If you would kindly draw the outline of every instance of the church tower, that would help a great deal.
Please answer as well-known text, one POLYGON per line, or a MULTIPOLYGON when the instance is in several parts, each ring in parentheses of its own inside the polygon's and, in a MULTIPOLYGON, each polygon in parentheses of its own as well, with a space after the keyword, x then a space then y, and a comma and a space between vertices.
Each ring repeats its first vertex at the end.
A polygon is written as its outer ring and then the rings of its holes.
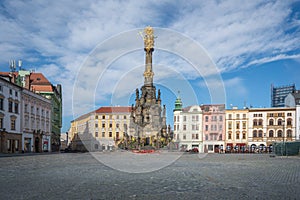
POLYGON ((165 105, 161 106, 161 93, 159 89, 156 94, 156 88, 153 84, 153 78, 154 76, 152 64, 152 54, 154 50, 154 33, 153 28, 148 26, 144 30, 143 38, 144 42, 145 60, 145 69, 143 74, 144 78, 144 84, 141 88, 141 95, 139 89, 136 89, 135 105, 132 105, 132 110, 130 120, 130 135, 137 139, 139 147, 144 146, 150 145, 155 146, 159 146, 159 143, 162 143, 163 139, 166 135, 167 128, 166 123, 166 109, 165 105))

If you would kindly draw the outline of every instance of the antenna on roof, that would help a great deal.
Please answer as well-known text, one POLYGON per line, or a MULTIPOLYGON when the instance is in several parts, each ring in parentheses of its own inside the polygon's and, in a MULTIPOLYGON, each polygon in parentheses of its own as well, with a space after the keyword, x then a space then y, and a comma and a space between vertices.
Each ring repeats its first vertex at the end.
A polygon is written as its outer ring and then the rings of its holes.
POLYGON ((22 60, 19 60, 18 63, 19 70, 22 70, 22 60))
POLYGON ((11 72, 15 72, 16 67, 16 63, 15 60, 10 60, 9 63, 9 67, 11 72))

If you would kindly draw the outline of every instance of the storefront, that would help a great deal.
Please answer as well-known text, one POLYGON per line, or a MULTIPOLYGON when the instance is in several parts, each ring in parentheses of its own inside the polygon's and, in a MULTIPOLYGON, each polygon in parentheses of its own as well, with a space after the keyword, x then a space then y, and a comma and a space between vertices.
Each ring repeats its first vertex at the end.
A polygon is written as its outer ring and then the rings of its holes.
POLYGON ((42 144, 42 148, 44 152, 50 152, 51 151, 50 147, 51 147, 50 143, 51 139, 49 135, 43 135, 42 144))

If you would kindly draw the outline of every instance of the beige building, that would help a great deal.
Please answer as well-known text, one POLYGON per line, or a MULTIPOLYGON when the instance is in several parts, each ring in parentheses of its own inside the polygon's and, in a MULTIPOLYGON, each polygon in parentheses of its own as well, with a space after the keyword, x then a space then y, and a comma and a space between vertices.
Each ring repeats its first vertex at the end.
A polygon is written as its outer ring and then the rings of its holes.
POLYGON ((128 130, 130 119, 131 107, 101 107, 94 111, 81 116, 71 122, 71 127, 69 133, 71 140, 71 144, 72 150, 88 151, 111 150, 116 147, 125 139, 128 134, 128 130))
POLYGON ((249 109, 249 134, 248 143, 251 149, 267 150, 270 146, 271 148, 273 142, 286 141, 295 141, 296 135, 296 129, 295 131, 296 123, 295 119, 296 111, 296 107, 283 107, 281 108, 261 108, 249 109))
POLYGON ((226 110, 226 134, 225 141, 226 151, 229 152, 244 152, 247 150, 248 142, 248 116, 249 110, 247 109, 238 109, 234 107, 231 109, 226 110))

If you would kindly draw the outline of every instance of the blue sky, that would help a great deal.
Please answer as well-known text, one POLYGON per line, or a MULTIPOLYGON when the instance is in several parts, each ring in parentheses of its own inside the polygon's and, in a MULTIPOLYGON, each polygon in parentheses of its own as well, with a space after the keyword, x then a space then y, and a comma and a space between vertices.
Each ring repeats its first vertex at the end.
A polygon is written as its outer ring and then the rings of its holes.
POLYGON ((267 1, 263 0, 241 1, 236 0, 220 1, 79 1, 64 0, 60 1, 33 0, 21 1, 0 1, 0 71, 8 71, 8 60, 23 60, 23 67, 41 72, 54 84, 60 83, 63 87, 64 119, 63 132, 67 131, 73 117, 90 111, 100 106, 109 105, 131 105, 135 88, 143 85, 143 65, 144 61, 143 42, 138 32, 148 25, 155 27, 157 39, 155 45, 156 49, 153 55, 155 82, 162 91, 162 100, 167 106, 168 122, 172 124, 172 109, 178 90, 181 90, 181 97, 185 106, 196 104, 223 103, 220 99, 212 100, 212 96, 227 94, 224 98, 226 105, 262 107, 270 107, 270 85, 280 86, 295 83, 297 88, 300 89, 300 19, 300 1, 267 1), (224 91, 218 90, 210 91, 211 88, 224 88, 224 91), (167 33, 175 35, 168 38, 167 33), (195 62, 202 59, 203 63, 195 62), (99 69, 106 69, 100 73, 99 69), (176 43, 176 38, 181 40, 176 43), (181 48, 176 50, 176 45, 181 48), (196 61, 191 63, 191 59, 196 61))

